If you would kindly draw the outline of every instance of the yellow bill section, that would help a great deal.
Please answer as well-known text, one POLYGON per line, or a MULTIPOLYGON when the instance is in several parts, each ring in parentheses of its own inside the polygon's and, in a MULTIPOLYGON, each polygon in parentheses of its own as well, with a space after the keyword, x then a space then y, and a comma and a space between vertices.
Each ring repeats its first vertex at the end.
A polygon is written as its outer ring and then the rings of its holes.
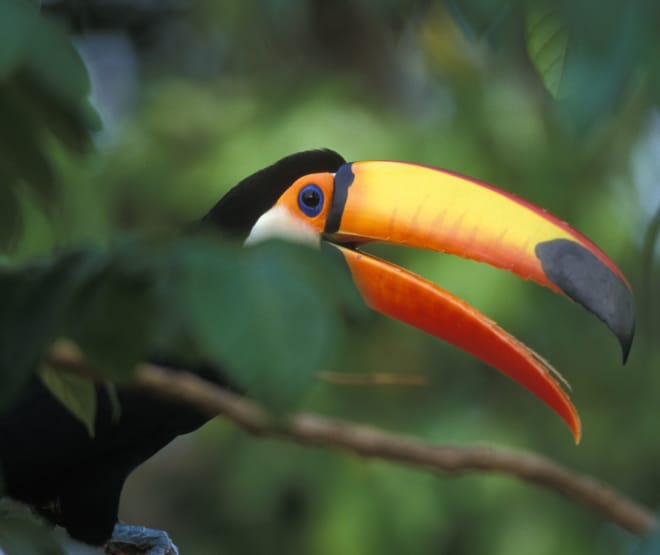
POLYGON ((420 165, 383 161, 369 161, 351 163, 354 180, 348 191, 338 233, 439 251, 487 263, 513 272, 523 278, 533 280, 558 292, 558 286, 548 279, 534 251, 540 243, 564 238, 582 245, 621 278, 625 279, 613 263, 591 242, 565 223, 539 208, 506 192, 453 173, 420 165))

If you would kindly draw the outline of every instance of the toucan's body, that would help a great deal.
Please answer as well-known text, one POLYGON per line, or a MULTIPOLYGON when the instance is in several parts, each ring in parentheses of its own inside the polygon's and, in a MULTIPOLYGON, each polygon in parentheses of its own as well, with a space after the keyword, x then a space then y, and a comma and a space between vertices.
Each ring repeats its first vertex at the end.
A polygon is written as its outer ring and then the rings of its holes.
MULTIPOLYGON (((458 346, 512 378, 538 396, 564 419, 578 441, 581 431, 578 414, 546 361, 465 302, 423 278, 359 250, 364 242, 383 241, 455 254, 501 267, 569 296, 598 316, 617 335, 626 357, 633 336, 634 310, 631 289, 621 272, 593 243, 559 220, 527 202, 489 186, 436 168, 395 162, 346 162, 337 153, 326 150, 294 154, 243 180, 213 207, 202 222, 249 244, 274 236, 317 244, 323 239, 340 250, 364 299, 374 309, 458 346)), ((30 504, 81 540, 99 544, 108 539, 116 522, 119 497, 124 480, 131 470, 181 433, 192 431, 207 420, 191 408, 156 399, 143 390, 120 389, 121 419, 113 422, 107 395, 100 389, 96 433, 94 438, 36 381, 9 413, 0 416, 0 462, 4 470, 8 494, 30 504)))
POLYGON ((117 520, 119 498, 125 480, 133 470, 179 435, 195 430, 208 420, 208 416, 184 405, 176 406, 144 391, 121 388, 118 393, 122 411, 119 421, 113 419, 113 408, 106 389, 102 387, 97 388, 98 405, 94 438, 81 424, 42 384, 35 380, 12 410, 0 418, 0 454, 7 495, 33 506, 42 516, 65 528, 76 539, 94 545, 100 545, 110 539, 117 520))

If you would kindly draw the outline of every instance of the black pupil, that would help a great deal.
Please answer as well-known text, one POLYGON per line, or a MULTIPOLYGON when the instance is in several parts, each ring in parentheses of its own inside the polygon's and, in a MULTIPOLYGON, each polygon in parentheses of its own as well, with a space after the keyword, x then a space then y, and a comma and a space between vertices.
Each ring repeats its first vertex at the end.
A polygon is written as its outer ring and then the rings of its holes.
POLYGON ((318 206, 320 202, 320 196, 318 191, 314 189, 310 189, 302 192, 302 200, 305 205, 311 208, 314 208, 318 206))

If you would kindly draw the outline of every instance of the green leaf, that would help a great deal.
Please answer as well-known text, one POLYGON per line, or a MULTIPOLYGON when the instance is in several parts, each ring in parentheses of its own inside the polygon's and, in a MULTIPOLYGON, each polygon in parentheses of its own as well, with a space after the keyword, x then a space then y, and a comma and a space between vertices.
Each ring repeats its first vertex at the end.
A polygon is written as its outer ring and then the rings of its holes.
MULTIPOLYGON (((361 305, 344 266, 325 253, 297 245, 277 242, 250 248, 203 239, 184 239, 164 248, 134 241, 121 243, 106 254, 92 249, 72 252, 18 268, 0 268, 0 408, 8 403, 39 365, 47 349, 57 337, 74 339, 96 369, 115 381, 129 378, 138 362, 164 353, 170 360, 213 363, 249 394, 277 409, 288 408, 313 384, 316 372, 329 363, 339 341, 340 316, 347 305, 361 305)), ((68 398, 65 402, 75 415, 91 427, 89 392, 70 393, 71 384, 50 382, 52 388, 68 398)))
POLYGON ((0 82, 15 70, 27 56, 30 37, 35 31, 36 17, 36 11, 28 6, 26 2, 14 0, 0 0, 0 82))
POLYGON ((106 376, 112 379, 125 379, 131 376, 136 365, 147 357, 158 327, 157 310, 159 302, 166 303, 167 299, 157 297, 158 266, 155 259, 150 259, 149 250, 127 243, 116 249, 107 256, 99 259, 99 263, 95 271, 87 277, 86 281, 77 291, 71 305, 64 334, 76 342, 84 352, 106 376))
MULTIPOLYGON (((41 201, 42 208, 51 210, 57 197, 57 179, 52 158, 51 134, 66 147, 77 152, 84 152, 91 143, 90 131, 99 127, 99 120, 89 103, 90 82, 84 65, 64 31, 51 21, 41 16, 37 6, 26 0, 0 0, 0 172, 0 189, 11 189, 21 182, 41 201)), ((20 219, 13 216, 9 224, 0 225, 0 244, 9 245, 20 229, 20 219)), ((11 195, 2 193, 3 198, 11 195)))
MULTIPOLYGON (((10 246, 14 241, 21 226, 22 220, 20 206, 18 199, 14 191, 7 187, 0 186, 0 248, 10 246)), ((0 169, 0 182, 6 183, 8 179, 6 172, 0 169)))
POLYGON ((546 88, 555 99, 561 99, 561 88, 568 47, 569 37, 567 27, 560 19, 556 17, 550 8, 533 5, 528 8, 526 23, 527 49, 531 60, 546 88))
POLYGON ((24 0, 0 0, 0 82, 20 67, 34 76, 46 91, 76 108, 90 92, 90 82, 83 62, 63 30, 51 21, 41 16, 40 12, 24 0))
POLYGON ((70 313, 72 296, 89 271, 90 255, 80 251, 65 254, 52 260, 42 260, 22 268, 0 267, 0 410, 12 401, 16 394, 37 368, 48 347, 62 333, 70 313))
POLYGON ((49 21, 41 18, 40 23, 39 35, 31 37, 29 55, 26 61, 26 69, 50 94, 77 109, 81 106, 82 101, 90 94, 90 81, 84 65, 80 57, 64 33, 49 21))
POLYGON ((54 197, 55 181, 52 169, 41 144, 41 123, 31 111, 30 106, 25 104, 21 90, 12 85, 6 85, 0 89, 0 120, 4 128, 0 135, 0 165, 15 181, 22 180, 28 184, 45 206, 49 205, 54 197))
POLYGON ((97 401, 96 390, 94 383, 88 379, 68 373, 55 370, 46 365, 39 371, 39 376, 42 382, 48 389, 76 418, 82 422, 91 437, 94 437, 97 401))
POLYGON ((40 123, 44 129, 49 131, 70 150, 83 154, 89 149, 90 143, 89 131, 98 131, 101 126, 99 117, 86 98, 82 99, 79 106, 73 108, 52 94, 38 83, 33 76, 26 72, 14 76, 13 85, 19 92, 23 107, 27 107, 33 119, 40 123))
POLYGON ((276 242, 248 249, 224 249, 224 254, 213 246, 182 252, 183 259, 179 301, 186 327, 190 329, 201 353, 212 361, 223 365, 232 379, 252 396, 278 410, 291 406, 311 387, 316 372, 331 360, 339 341, 339 318, 338 303, 348 303, 353 290, 346 272, 320 253, 297 245, 276 242))
POLYGON ((26 507, 14 502, 5 499, 0 502, 0 551, 5 555, 66 555, 64 550, 54 538, 49 527, 39 519, 26 507))

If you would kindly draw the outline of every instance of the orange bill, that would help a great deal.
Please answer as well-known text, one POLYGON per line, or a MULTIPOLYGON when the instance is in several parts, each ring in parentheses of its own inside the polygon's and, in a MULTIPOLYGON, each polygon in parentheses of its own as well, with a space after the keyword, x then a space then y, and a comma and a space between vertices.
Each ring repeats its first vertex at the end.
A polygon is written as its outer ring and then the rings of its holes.
POLYGON ((581 436, 581 423, 576 409, 555 378, 558 374, 546 361, 469 304, 433 283, 400 267, 363 253, 336 245, 340 249, 348 264, 357 287, 370 307, 388 316, 409 324, 458 347, 500 371, 532 392, 554 410, 568 424, 577 444, 581 436))
POLYGON ((353 236, 445 252, 497 266, 565 294, 582 304, 607 324, 620 341, 625 359, 630 348, 634 326, 634 309, 630 286, 620 270, 596 245, 568 225, 546 211, 508 193, 453 173, 418 165, 393 162, 360 162, 342 167, 335 178, 335 196, 352 173, 352 183, 346 187, 346 197, 343 209, 334 204, 335 215, 342 211, 339 225, 335 228, 337 220, 327 222, 333 227, 325 229, 341 236, 353 236))
POLYGON ((459 347, 499 370, 533 392, 564 419, 578 440, 581 426, 575 410, 545 361, 486 317, 456 297, 424 279, 401 268, 357 250, 361 243, 379 241, 443 252, 483 262, 507 270, 564 294, 581 304, 604 322, 620 341, 625 361, 629 351, 634 331, 634 304, 630 286, 620 270, 597 246, 567 224, 537 206, 493 187, 447 171, 420 165, 386 161, 369 161, 346 164, 334 174, 324 173, 308 175, 295 182, 279 199, 276 208, 285 210, 312 231, 339 246, 367 303, 380 312, 401 320, 459 347))

